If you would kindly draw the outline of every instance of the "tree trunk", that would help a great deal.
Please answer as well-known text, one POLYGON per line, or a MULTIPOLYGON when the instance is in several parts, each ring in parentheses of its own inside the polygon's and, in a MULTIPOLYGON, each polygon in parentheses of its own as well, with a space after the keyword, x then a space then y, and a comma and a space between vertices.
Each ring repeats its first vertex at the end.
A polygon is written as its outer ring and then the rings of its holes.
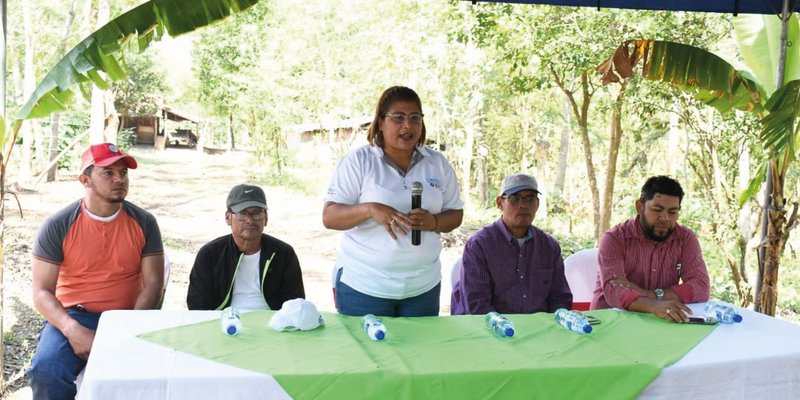
POLYGON ((233 122, 233 115, 232 111, 229 111, 228 125, 229 133, 230 146, 229 149, 232 150, 236 150, 235 139, 234 135, 233 122))
POLYGON ((616 168, 621 140, 624 132, 622 127, 621 118, 623 102, 626 91, 628 80, 623 80, 620 85, 620 90, 613 104, 612 110, 610 136, 603 199, 602 198, 601 221, 596 237, 599 241, 600 235, 607 231, 610 226, 615 185, 616 168))
POLYGON ((104 123, 104 136, 108 142, 114 143, 118 143, 118 135, 120 123, 119 116, 114 105, 114 96, 113 91, 109 90, 104 92, 104 108, 105 112, 104 123))
MULTIPOLYGON (((5 182, 5 168, 7 160, 5 160, 3 154, 4 148, 0 148, 0 395, 4 394, 4 389, 6 385, 4 375, 5 368, 4 357, 4 336, 3 332, 4 296, 3 272, 4 268, 4 231, 5 233, 4 214, 5 182)), ((6 114, 6 87, 7 57, 6 53, 7 47, 7 0, 0 0, 0 42, 0 70, 2 73, 0 76, 0 114, 5 120, 6 114)), ((9 146, 13 146, 12 142, 9 146)))
POLYGON ((486 159, 488 156, 488 149, 485 143, 484 136, 482 111, 483 109, 483 95, 478 86, 472 86, 475 87, 469 109, 469 114, 468 118, 472 121, 472 127, 474 131, 474 148, 478 149, 479 153, 477 159, 478 163, 477 167, 476 186, 480 206, 485 207, 488 202, 488 184, 486 159))
POLYGON ((470 191, 471 183, 471 172, 473 159, 474 139, 474 134, 471 125, 467 125, 464 130, 465 132, 465 140, 463 150, 461 153, 460 161, 461 169, 461 190, 465 203, 465 208, 469 208, 471 201, 470 191))
POLYGON ((208 125, 204 122, 199 124, 198 131, 198 142, 196 147, 196 151, 202 153, 207 142, 208 134, 208 125))
MULTIPOLYGON (((739 241, 741 250, 740 255, 739 270, 739 274, 745 282, 749 282, 749 278, 747 274, 746 268, 748 256, 748 248, 747 243, 753 235, 753 228, 750 219, 751 214, 747 207, 741 207, 739 211, 738 225, 740 237, 739 241)), ((749 148, 747 143, 743 139, 739 144, 739 153, 740 155, 738 165, 738 191, 742 192, 748 187, 750 179, 750 165, 749 148)))
MULTIPOLYGON (((60 113, 53 113, 50 118, 51 122, 51 129, 48 159, 52 162, 58 155, 58 149, 60 125, 60 113)), ((53 182, 56 178, 58 164, 56 163, 47 171, 47 182, 53 182)))
POLYGON ((489 203, 489 167, 487 164, 486 160, 489 155, 489 151, 483 138, 483 125, 478 122, 476 139, 478 151, 478 165, 476 165, 478 173, 475 177, 475 187, 478 191, 478 200, 482 207, 489 203))
POLYGON ((90 110, 90 124, 89 128, 90 132, 90 143, 93 144, 101 143, 105 141, 103 134, 103 125, 104 117, 102 95, 102 91, 95 86, 92 90, 92 94, 90 102, 91 103, 90 110))
MULTIPOLYGON (((24 48, 23 75, 23 98, 27 98, 35 90, 36 80, 33 63, 34 55, 34 32, 32 20, 32 10, 33 2, 28 1, 24 1, 22 5, 23 11, 24 48)), ((32 175, 34 133, 31 121, 26 121, 22 126, 20 133, 22 138, 22 144, 20 164, 18 173, 20 181, 27 181, 32 175)))
MULTIPOLYGON (((747 282, 746 272, 744 268, 747 243, 741 231, 742 221, 734 216, 738 207, 730 202, 730 192, 740 192, 748 186, 748 174, 749 166, 740 164, 738 174, 726 170, 722 159, 724 153, 716 120, 717 114, 710 107, 696 113, 688 112, 682 116, 688 121, 697 120, 697 131, 692 136, 690 147, 697 150, 686 151, 685 162, 694 173, 704 203, 703 207, 711 212, 708 220, 710 231, 708 236, 722 252, 725 263, 730 272, 730 278, 735 287, 739 305, 746 307, 752 300, 752 290, 743 282, 747 282), (733 183, 729 183, 726 179, 733 179, 739 177, 738 191, 733 183), (731 178, 725 177, 727 172, 731 178)), ((742 149, 741 144, 738 152, 742 160, 742 150, 746 149, 746 143, 742 149)), ((677 153, 670 156, 677 157, 677 153)))
MULTIPOLYGON (((3 272, 5 267, 4 260, 4 230, 5 232, 4 213, 5 183, 5 161, 2 150, 0 148, 0 333, 3 333, 3 328, 4 300, 3 302, 4 294, 3 272)), ((5 394, 5 382, 4 373, 5 369, 4 358, 4 351, 0 351, 0 395, 5 394)), ((2 14, 3 22, 3 61, 5 61, 5 36, 6 4, 5 0, 3 0, 2 6, 3 8, 2 14)), ((4 334, 0 334, 0 348, 5 350, 4 343, 4 334)), ((3 87, 3 98, 5 98, 5 87, 3 87)))
MULTIPOLYGON (((519 119, 519 132, 517 136, 517 140, 520 157, 519 162, 519 167, 515 168, 513 172, 526 172, 530 171, 532 166, 536 165, 536 161, 538 144, 532 128, 531 118, 535 115, 528 106, 528 103, 525 98, 512 100, 512 104, 515 114, 519 119)), ((532 173, 536 178, 540 186, 544 186, 542 180, 537 171, 532 173)))
POLYGON ((274 158, 276 162, 278 175, 283 175, 284 167, 284 161, 282 157, 282 153, 283 143, 282 145, 280 134, 277 128, 270 128, 272 131, 274 154, 274 158))
POLYGON ((593 221, 595 225, 595 239, 599 241, 600 236, 602 232, 600 213, 600 199, 595 169, 593 161, 591 146, 588 130, 588 112, 593 92, 590 90, 588 72, 581 73, 580 79, 580 83, 582 98, 582 102, 579 106, 574 97, 574 92, 566 87, 561 78, 554 69, 551 68, 551 72, 557 84, 565 94, 571 106, 579 127, 579 132, 585 157, 585 163, 587 171, 587 178, 592 197, 593 215, 593 221))
POLYGON ((484 97, 483 90, 484 80, 482 70, 484 63, 484 52, 470 36, 467 40, 466 47, 466 57, 464 61, 467 69, 470 73, 467 79, 468 95, 468 102, 466 106, 465 114, 462 118, 467 138, 463 149, 464 161, 462 168, 464 175, 462 186, 463 195, 468 204, 470 200, 470 178, 472 169, 473 159, 477 152, 476 178, 475 187, 478 192, 477 196, 481 209, 488 204, 488 178, 485 171, 486 167, 485 162, 489 152, 484 140, 483 121, 484 97))
POLYGON ((556 179, 554 183, 554 193, 552 197, 553 201, 551 205, 554 207, 554 211, 558 213, 564 211, 563 202, 563 191, 568 161, 571 131, 570 126, 570 107, 568 102, 564 102, 564 118, 566 123, 561 133, 561 138, 560 142, 558 163, 556 179))
POLYGON ((776 308, 777 298, 778 273, 780 264, 780 260, 783 249, 785 243, 782 239, 782 223, 785 218, 785 210, 782 209, 770 211, 770 219, 768 230, 764 270, 761 289, 759 296, 759 307, 756 311, 767 315, 774 316, 776 308))
MULTIPOLYGON (((49 154, 48 159, 52 162, 58 155, 58 144, 60 140, 60 113, 53 113, 51 116, 51 130, 49 148, 49 154)), ((67 40, 71 34, 76 12, 77 0, 72 0, 70 8, 61 41, 59 43, 56 54, 59 58, 64 56, 66 45, 67 40)), ((58 165, 54 164, 47 172, 47 182, 53 182, 56 178, 58 165)))
POLYGON ((676 104, 673 108, 673 112, 669 113, 668 145, 667 170, 669 176, 674 176, 678 168, 678 164, 680 159, 679 154, 679 139, 681 132, 679 125, 680 116, 677 109, 678 107, 676 104))
POLYGON ((481 155, 482 156, 477 157, 476 170, 477 170, 476 177, 476 187, 478 191, 478 197, 479 203, 483 206, 489 204, 488 193, 487 165, 486 161, 486 157, 481 155))
MULTIPOLYGON (((90 143, 94 144, 109 141, 105 134, 105 125, 107 113, 105 108, 106 102, 107 91, 101 90, 96 85, 92 85, 92 90, 90 114, 90 143)), ((107 0, 99 0, 97 6, 97 15, 96 28, 100 28, 109 21, 110 15, 110 8, 107 0)))
POLYGON ((773 174, 773 185, 771 206, 769 212, 766 249, 762 282, 760 293, 756 293, 758 300, 756 311, 765 314, 774 316, 776 311, 779 269, 782 254, 791 229, 795 226, 797 214, 797 204, 794 205, 791 217, 787 219, 787 214, 784 202, 784 187, 787 165, 786 161, 781 165, 771 159, 773 174))

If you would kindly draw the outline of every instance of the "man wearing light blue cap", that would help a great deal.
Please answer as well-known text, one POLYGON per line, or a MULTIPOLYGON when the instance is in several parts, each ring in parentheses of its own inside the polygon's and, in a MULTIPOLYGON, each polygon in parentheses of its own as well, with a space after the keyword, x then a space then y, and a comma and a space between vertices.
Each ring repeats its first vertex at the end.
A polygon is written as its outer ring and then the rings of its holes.
POLYGON ((572 295, 566 280, 560 246, 554 238, 531 224, 539 207, 539 187, 534 177, 520 173, 506 175, 495 202, 503 214, 497 221, 474 234, 466 243, 462 258, 463 268, 458 282, 454 285, 451 300, 451 314, 483 314, 493 311, 504 313, 515 313, 553 312, 559 308, 572 308, 572 295))

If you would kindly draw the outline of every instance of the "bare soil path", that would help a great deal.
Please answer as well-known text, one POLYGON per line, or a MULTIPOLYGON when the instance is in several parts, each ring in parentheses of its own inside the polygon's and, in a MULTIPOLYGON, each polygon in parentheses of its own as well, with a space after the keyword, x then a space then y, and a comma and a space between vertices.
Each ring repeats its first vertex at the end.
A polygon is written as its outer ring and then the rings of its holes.
MULTIPOLYGON (((316 304, 321 311, 335 312, 331 289, 331 271, 339 242, 339 232, 324 229, 321 216, 323 187, 318 188, 317 194, 309 196, 291 188, 265 185, 256 178, 264 175, 254 163, 249 154, 237 152, 217 155, 209 155, 191 149, 169 148, 163 152, 147 147, 136 147, 129 152, 139 160, 139 168, 130 172, 131 181, 128 199, 153 213, 158 220, 171 267, 164 305, 164 309, 184 309, 189 273, 197 250, 208 241, 231 232, 224 221, 225 201, 229 189, 240 182, 258 184, 265 188, 269 209, 269 221, 265 232, 291 244, 300 258, 307 298, 316 304)), ((3 399, 29 399, 24 372, 35 346, 36 335, 41 324, 41 319, 31 303, 30 256, 33 239, 40 224, 50 215, 70 202, 83 196, 84 192, 77 180, 77 170, 60 176, 56 182, 39 184, 34 190, 22 190, 17 194, 22 210, 22 216, 13 199, 7 200, 5 216, 4 297, 3 330, 5 337, 5 378, 11 385, 3 399)), ((460 231, 445 237, 446 248, 442 255, 443 275, 441 303, 443 313, 449 312, 450 268, 461 252, 464 234, 460 231)), ((324 174, 322 181, 327 181, 330 170, 308 172, 324 174)))

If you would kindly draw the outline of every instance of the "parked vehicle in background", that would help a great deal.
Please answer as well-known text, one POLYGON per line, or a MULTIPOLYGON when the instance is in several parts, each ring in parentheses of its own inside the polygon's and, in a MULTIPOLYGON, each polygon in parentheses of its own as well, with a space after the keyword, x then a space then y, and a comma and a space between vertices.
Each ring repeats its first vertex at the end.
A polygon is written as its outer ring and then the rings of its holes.
POLYGON ((177 129, 168 133, 167 142, 167 146, 185 146, 195 148, 198 142, 198 136, 190 129, 177 129))

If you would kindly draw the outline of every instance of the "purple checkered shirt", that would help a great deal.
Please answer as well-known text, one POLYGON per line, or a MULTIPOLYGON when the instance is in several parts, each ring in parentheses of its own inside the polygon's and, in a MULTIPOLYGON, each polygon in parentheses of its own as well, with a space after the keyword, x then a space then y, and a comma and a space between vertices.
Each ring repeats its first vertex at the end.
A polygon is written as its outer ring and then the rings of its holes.
POLYGON ((451 300, 451 314, 483 314, 492 311, 513 314, 544 312, 553 312, 560 307, 571 308, 572 295, 565 278, 563 260, 560 247, 555 239, 534 226, 530 227, 528 237, 521 247, 518 242, 510 233, 501 218, 492 224, 485 227, 473 235, 466 243, 462 259, 463 267, 460 281, 455 285, 451 300))

